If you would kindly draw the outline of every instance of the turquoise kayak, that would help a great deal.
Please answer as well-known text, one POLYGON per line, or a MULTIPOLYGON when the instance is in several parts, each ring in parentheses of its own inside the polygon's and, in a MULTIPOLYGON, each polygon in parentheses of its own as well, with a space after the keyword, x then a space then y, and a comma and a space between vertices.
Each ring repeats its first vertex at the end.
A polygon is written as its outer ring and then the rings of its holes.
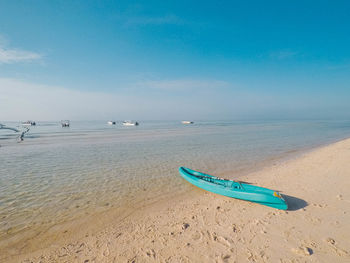
POLYGON ((253 202, 268 206, 279 209, 285 210, 288 208, 287 204, 279 192, 265 188, 256 186, 241 182, 220 178, 210 175, 195 171, 184 167, 180 167, 179 172, 184 179, 196 186, 205 190, 222 195, 234 198, 253 202))

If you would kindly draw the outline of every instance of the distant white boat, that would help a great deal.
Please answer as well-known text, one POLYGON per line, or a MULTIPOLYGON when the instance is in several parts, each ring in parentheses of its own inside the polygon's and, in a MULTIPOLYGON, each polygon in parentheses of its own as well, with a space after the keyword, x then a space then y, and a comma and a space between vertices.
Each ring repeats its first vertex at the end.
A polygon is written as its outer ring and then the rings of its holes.
POLYGON ((135 126, 139 125, 139 123, 135 121, 136 122, 132 121, 124 121, 122 124, 125 126, 135 126))
POLYGON ((111 125, 115 125, 117 123, 114 121, 108 121, 107 124, 111 125))
POLYGON ((70 121, 68 120, 62 120, 61 123, 62 127, 70 127, 70 121))
POLYGON ((23 125, 21 126, 35 126, 36 124, 36 122, 34 121, 28 121, 30 120, 20 123, 23 125))
POLYGON ((195 122, 191 121, 182 121, 182 124, 193 124, 195 122))

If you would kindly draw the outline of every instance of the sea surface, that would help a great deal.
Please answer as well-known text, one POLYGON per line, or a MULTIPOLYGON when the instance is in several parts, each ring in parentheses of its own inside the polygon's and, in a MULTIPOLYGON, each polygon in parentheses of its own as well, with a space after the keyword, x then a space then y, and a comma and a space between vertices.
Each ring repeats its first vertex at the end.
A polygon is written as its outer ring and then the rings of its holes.
MULTIPOLYGON (((145 121, 134 127, 123 127, 120 120, 116 125, 108 125, 103 121, 72 121, 70 128, 62 128, 59 122, 49 122, 39 121, 36 126, 32 126, 22 142, 17 143, 18 134, 7 130, 0 130, 0 242, 34 228, 46 227, 117 207, 127 206, 132 207, 141 202, 153 201, 170 194, 185 192, 192 187, 178 175, 178 166, 184 166, 219 176, 223 174, 233 179, 251 170, 313 148, 333 142, 350 136, 350 121, 338 120, 304 120, 302 121, 198 121, 190 125, 184 125, 179 121, 166 122, 158 121, 145 121)), ((9 126, 21 128, 18 122, 1 122, 9 126)))

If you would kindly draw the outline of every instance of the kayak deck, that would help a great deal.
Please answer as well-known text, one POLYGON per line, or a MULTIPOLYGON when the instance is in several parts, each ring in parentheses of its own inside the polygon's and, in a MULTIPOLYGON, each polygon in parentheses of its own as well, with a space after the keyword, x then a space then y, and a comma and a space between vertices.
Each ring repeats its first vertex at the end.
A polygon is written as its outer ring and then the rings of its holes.
POLYGON ((261 204, 279 209, 286 210, 288 207, 285 201, 281 195, 276 191, 266 188, 260 187, 237 181, 230 180, 213 176, 189 169, 190 168, 180 167, 179 172, 184 179, 196 186, 205 190, 216 193, 222 195, 234 198, 253 202, 261 204))

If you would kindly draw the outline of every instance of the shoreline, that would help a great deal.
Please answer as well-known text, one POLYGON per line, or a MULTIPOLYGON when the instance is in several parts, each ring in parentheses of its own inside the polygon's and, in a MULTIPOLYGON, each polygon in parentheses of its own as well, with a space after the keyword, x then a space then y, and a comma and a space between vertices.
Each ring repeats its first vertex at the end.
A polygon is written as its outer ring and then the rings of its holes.
POLYGON ((256 173, 263 170, 263 169, 278 165, 282 165, 284 163, 295 160, 295 159, 302 158, 303 156, 318 150, 346 140, 350 139, 350 136, 345 136, 338 139, 331 139, 325 142, 321 142, 311 145, 302 147, 297 149, 289 150, 288 151, 265 159, 252 164, 254 166, 250 168, 245 168, 241 169, 218 173, 217 176, 228 176, 228 179, 236 180, 242 177, 251 176, 256 173), (238 176, 236 174, 239 172, 238 176))
MULTIPOLYGON (((192 206, 201 205, 204 199, 211 202, 221 204, 214 206, 214 210, 212 204, 205 208, 210 209, 211 212, 216 213, 223 207, 229 203, 235 203, 241 212, 250 209, 255 209, 263 211, 269 211, 268 214, 283 215, 288 215, 288 212, 282 212, 277 210, 262 208, 263 206, 251 208, 257 205, 246 202, 229 199, 192 187, 190 191, 185 194, 176 194, 171 198, 165 198, 160 200, 156 200, 150 204, 144 205, 146 206, 135 207, 129 211, 125 211, 124 215, 117 215, 111 211, 103 212, 107 214, 98 220, 101 226, 108 222, 108 226, 98 229, 98 227, 94 230, 90 228, 88 236, 82 234, 74 236, 81 236, 78 238, 74 238, 66 232, 66 237, 58 237, 58 232, 56 237, 57 242, 55 246, 40 248, 34 251, 27 251, 20 255, 3 258, 5 261, 12 260, 16 262, 25 258, 36 258, 40 255, 44 255, 45 260, 49 262, 52 255, 56 255, 54 261, 63 261, 68 259, 59 257, 56 250, 60 248, 65 247, 67 242, 73 244, 82 240, 87 240, 91 239, 104 240, 110 233, 117 229, 123 228, 124 223, 131 225, 133 220, 141 221, 148 217, 149 212, 153 211, 158 217, 163 218, 163 214, 168 215, 169 213, 169 203, 171 207, 188 206, 189 202, 192 206), (97 236, 102 232, 103 239, 98 239, 97 236), (114 230, 108 231, 105 230, 109 228, 114 230), (170 200, 172 199, 176 199, 178 201, 170 200), (218 210, 217 207, 221 207, 218 210)), ((253 182, 262 186, 271 187, 276 184, 277 178, 273 178, 265 175, 275 169, 281 169, 286 166, 290 166, 301 161, 328 149, 336 147, 342 144, 350 144, 350 139, 344 139, 336 142, 314 147, 305 151, 299 152, 286 160, 280 159, 275 163, 273 165, 274 159, 271 164, 249 173, 245 175, 240 176, 240 179, 244 178, 246 180, 256 180, 253 182)), ((286 197, 287 202, 298 203, 300 207, 303 202, 301 201, 308 202, 293 196, 286 197)), ((294 210, 293 206, 290 212, 297 212, 304 211, 304 206, 294 210)), ((58 228, 59 232, 63 229, 58 226, 52 226, 53 229, 58 228)), ((150 220, 146 220, 143 224, 139 223, 139 228, 150 220)), ((293 194, 286 191, 282 191, 282 194, 293 194)), ((168 224, 177 223, 176 220, 172 222, 168 222, 168 224)), ((92 222, 86 222, 82 225, 88 225, 92 222)), ((183 226, 180 224, 180 228, 184 233, 183 226)), ((152 222, 159 219, 151 218, 152 222)), ((106 260, 105 256, 101 258, 102 261, 106 260)), ((187 221, 194 221, 190 217, 187 221)), ((207 217, 212 217, 209 213, 207 217)), ((347 251, 346 251, 345 255, 349 255, 347 251)), ((290 178, 283 178, 286 179, 290 180, 290 178)), ((93 250, 98 250, 98 247, 93 250)), ((68 225, 72 223, 73 222, 69 222, 68 225)), ((300 254, 306 253, 305 251, 300 254)), ((306 207, 309 207, 305 204, 306 207)))
MULTIPOLYGON (((57 222, 53 224, 45 224, 41 226, 35 225, 27 227, 25 230, 21 230, 14 234, 8 236, 10 237, 0 239, 0 252, 9 250, 16 251, 15 247, 21 250, 27 246, 19 245, 22 243, 35 243, 40 242, 41 239, 46 241, 48 246, 57 241, 57 232, 68 231, 78 233, 77 225, 84 225, 89 229, 95 232, 102 229, 102 226, 95 226, 91 227, 93 219, 96 217, 104 218, 98 225, 104 225, 110 223, 109 217, 118 218, 122 218, 133 213, 137 210, 146 208, 155 203, 161 202, 165 200, 172 200, 169 196, 169 192, 164 192, 156 196, 148 197, 146 201, 144 200, 133 203, 129 205, 130 200, 125 197, 122 206, 106 208, 99 207, 94 210, 86 210, 83 216, 81 211, 78 217, 73 216, 73 219, 57 222), (34 240, 38 239, 39 241, 31 242, 34 240), (106 213, 110 216, 105 216, 106 213)), ((292 150, 254 162, 248 167, 240 168, 233 170, 228 170, 215 173, 216 176, 229 178, 235 180, 240 179, 248 175, 251 175, 265 168, 283 163, 297 158, 307 153, 340 141, 345 139, 337 139, 330 142, 319 143, 301 148, 292 150)), ((190 186, 186 184, 185 188, 179 189, 174 193, 170 196, 180 196, 184 194, 188 194, 191 188, 190 186)), ((149 189, 147 190, 151 191, 154 189, 149 189)), ((210 171, 205 171, 210 174, 210 171)))

